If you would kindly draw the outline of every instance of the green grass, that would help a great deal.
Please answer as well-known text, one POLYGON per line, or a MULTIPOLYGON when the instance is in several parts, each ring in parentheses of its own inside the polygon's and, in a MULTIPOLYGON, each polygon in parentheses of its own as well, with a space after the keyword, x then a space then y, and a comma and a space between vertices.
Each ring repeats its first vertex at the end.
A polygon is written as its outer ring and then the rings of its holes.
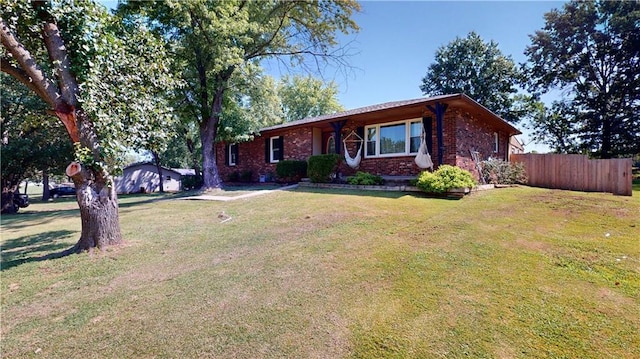
POLYGON ((519 187, 475 193, 459 201, 391 193, 299 189, 229 202, 185 201, 162 195, 137 195, 121 197, 121 225, 127 244, 101 253, 84 254, 40 262, 34 258, 70 247, 78 238, 80 227, 77 206, 72 200, 33 204, 16 215, 2 217, 1 349, 3 357, 65 357, 368 358, 496 357, 501 358, 640 358, 640 192, 631 197, 519 187), (218 215, 222 213, 233 218, 225 223, 218 215))

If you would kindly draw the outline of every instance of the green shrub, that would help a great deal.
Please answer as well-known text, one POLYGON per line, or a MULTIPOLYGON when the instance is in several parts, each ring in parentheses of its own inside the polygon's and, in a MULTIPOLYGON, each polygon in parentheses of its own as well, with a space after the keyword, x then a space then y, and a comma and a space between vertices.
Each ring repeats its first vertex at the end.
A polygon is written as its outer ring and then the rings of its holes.
POLYGON ((355 185, 381 185, 384 183, 384 179, 380 176, 364 172, 358 171, 355 175, 347 179, 348 184, 355 185))
POLYGON ((203 184, 203 177, 199 175, 186 175, 188 176, 183 176, 181 177, 182 187, 183 190, 191 190, 201 188, 203 184))
POLYGON ((282 160, 284 161, 279 161, 276 167, 276 173, 279 181, 288 182, 298 182, 304 177, 306 177, 307 171, 307 161, 291 160, 282 160))
POLYGON ((336 172, 343 158, 341 155, 333 154, 328 154, 322 155, 311 156, 308 161, 307 173, 312 183, 327 183, 332 181, 335 177, 336 172))
POLYGON ((499 184, 514 184, 519 183, 523 184, 527 183, 527 178, 525 169, 523 164, 518 162, 509 162, 495 159, 491 159, 482 162, 482 176, 488 183, 499 184))
POLYGON ((435 193, 443 193, 455 188, 465 188, 475 186, 475 181, 470 172, 454 166, 446 165, 442 165, 433 173, 426 171, 421 173, 416 184, 418 188, 419 188, 426 192, 435 193))
POLYGON ((240 173, 238 171, 234 171, 230 173, 229 174, 227 177, 227 181, 230 182, 238 182, 240 177, 240 173))
POLYGON ((250 170, 245 170, 241 172, 239 176, 239 180, 242 182, 251 182, 253 178, 253 172, 250 170))

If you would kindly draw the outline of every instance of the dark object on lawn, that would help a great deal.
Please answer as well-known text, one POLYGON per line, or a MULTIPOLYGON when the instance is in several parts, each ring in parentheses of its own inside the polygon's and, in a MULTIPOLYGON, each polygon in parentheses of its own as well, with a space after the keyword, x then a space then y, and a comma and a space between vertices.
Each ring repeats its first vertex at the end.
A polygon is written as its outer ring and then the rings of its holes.
POLYGON ((62 186, 51 189, 50 192, 51 197, 56 198, 63 196, 67 196, 76 195, 76 191, 74 187, 66 186, 62 186))
POLYGON ((12 190, 5 188, 2 192, 1 207, 2 205, 1 213, 6 214, 17 213, 20 208, 25 208, 29 206, 29 198, 26 193, 22 194, 16 190, 12 190))

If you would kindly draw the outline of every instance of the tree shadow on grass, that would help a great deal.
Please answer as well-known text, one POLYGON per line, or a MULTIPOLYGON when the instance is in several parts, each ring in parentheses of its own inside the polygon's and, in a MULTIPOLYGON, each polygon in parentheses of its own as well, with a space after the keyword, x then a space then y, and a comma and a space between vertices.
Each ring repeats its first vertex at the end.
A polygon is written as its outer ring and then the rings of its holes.
MULTIPOLYGON (((18 213, 12 214, 3 214, 0 219, 3 230, 17 230, 31 226, 47 224, 58 219, 74 217, 80 219, 80 213, 79 208, 41 210, 37 210, 21 209, 18 213)), ((178 196, 172 195, 124 195, 125 203, 119 203, 119 209, 129 209, 138 205, 151 203, 178 198, 178 196)), ((75 199, 65 199, 65 201, 53 202, 46 203, 43 205, 52 207, 63 203, 68 203, 75 202, 75 199)))
POLYGON ((26 227, 38 225, 46 224, 58 219, 72 217, 79 217, 79 211, 76 207, 75 209, 52 210, 42 211, 28 211, 22 210, 16 214, 6 215, 2 215, 1 222, 3 230, 18 230, 26 227))
POLYGON ((53 231, 41 233, 36 235, 19 237, 15 239, 8 240, 3 243, 0 248, 1 257, 0 268, 0 272, 25 263, 63 257, 74 252, 69 247, 69 243, 65 243, 63 239, 77 232, 66 230, 53 231), (31 255, 36 253, 49 253, 42 255, 31 255), (63 247, 68 249, 60 251, 63 247))

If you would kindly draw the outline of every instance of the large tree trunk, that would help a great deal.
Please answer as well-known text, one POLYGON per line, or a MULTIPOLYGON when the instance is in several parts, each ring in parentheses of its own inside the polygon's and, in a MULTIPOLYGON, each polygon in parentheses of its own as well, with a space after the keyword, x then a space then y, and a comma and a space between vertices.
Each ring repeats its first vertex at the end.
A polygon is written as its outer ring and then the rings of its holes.
POLYGON ((164 181, 162 167, 160 163, 159 154, 155 151, 151 151, 154 159, 154 161, 157 171, 159 178, 159 191, 160 193, 164 193, 164 188, 163 179, 164 181))
POLYGON ((43 190, 42 201, 44 202, 48 201, 50 198, 49 180, 49 176, 47 170, 43 168, 42 175, 43 178, 42 183, 43 190))
POLYGON ((215 153, 215 139, 216 135, 217 119, 212 117, 208 119, 206 125, 201 127, 200 134, 202 143, 203 159, 203 189, 208 190, 222 188, 222 181, 220 180, 215 153))
POLYGON ((105 191, 96 192, 96 189, 91 186, 80 186, 80 188, 76 187, 78 202, 80 208, 82 227, 81 237, 74 248, 75 252, 87 251, 96 248, 102 249, 110 245, 120 244, 122 240, 121 232, 119 223, 118 204, 115 189, 111 188, 105 191))
POLYGON ((106 246, 120 244, 122 240, 119 219, 117 195, 113 183, 113 179, 106 169, 99 165, 100 157, 100 148, 98 140, 92 125, 85 112, 80 109, 71 110, 72 112, 65 113, 59 112, 55 113, 64 121, 75 119, 76 128, 76 135, 83 147, 91 149, 94 159, 92 163, 81 163, 73 162, 66 168, 66 173, 73 181, 75 185, 78 204, 80 209, 82 226, 81 237, 73 249, 74 252, 90 251, 95 248, 104 249, 106 246))
MULTIPOLYGON (((224 87, 220 86, 214 95, 209 118, 200 125, 200 132, 202 144, 203 158, 203 188, 206 190, 222 188, 222 182, 220 179, 217 164, 215 150, 215 141, 217 133, 217 129, 222 111, 222 103, 224 91, 224 87)), ((222 83, 222 81, 217 81, 222 83)))
POLYGON ((604 159, 608 159, 612 157, 611 149, 612 145, 611 140, 611 123, 612 119, 607 115, 603 115, 602 118, 603 126, 602 130, 601 143, 601 151, 600 158, 604 159))
POLYGON ((19 67, 14 66, 3 59, 2 64, 2 71, 9 74, 24 84, 53 108, 53 113, 63 122, 73 144, 78 143, 85 163, 71 163, 67 169, 67 175, 72 178, 76 188, 77 198, 81 213, 82 231, 80 239, 72 250, 78 252, 120 243, 122 239, 119 222, 117 196, 112 185, 113 181, 108 171, 104 168, 100 142, 91 121, 80 107, 77 96, 80 91, 70 61, 64 41, 54 18, 49 12, 45 1, 35 1, 31 2, 42 25, 42 38, 55 74, 55 78, 50 79, 23 44, 18 40, 2 18, 0 18, 0 38, 2 45, 17 62, 19 67))
POLYGON ((73 252, 91 251, 95 248, 103 249, 107 246, 122 243, 122 237, 119 223, 118 202, 115 189, 111 184, 113 179, 106 173, 96 173, 79 164, 74 162, 67 167, 66 174, 71 177, 75 185, 78 204, 80 209, 82 229, 80 239, 73 248, 73 252), (95 178, 94 182, 88 178, 95 178))

